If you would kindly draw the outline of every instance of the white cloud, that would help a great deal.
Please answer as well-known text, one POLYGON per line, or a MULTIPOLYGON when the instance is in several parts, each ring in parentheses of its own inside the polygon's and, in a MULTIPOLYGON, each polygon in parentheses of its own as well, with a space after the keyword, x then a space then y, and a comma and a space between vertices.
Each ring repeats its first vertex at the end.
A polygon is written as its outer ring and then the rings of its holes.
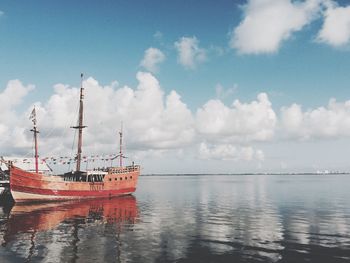
POLYGON ((264 158, 264 153, 260 150, 256 150, 249 146, 247 147, 237 147, 231 144, 225 144, 209 145, 203 141, 199 146, 198 155, 200 159, 211 160, 211 159, 218 160, 229 160, 240 161, 238 160, 249 161, 255 160, 262 161, 264 158))
POLYGON ((153 35, 154 39, 158 41, 161 41, 163 38, 163 33, 159 31, 156 31, 153 35))
MULTIPOLYGON (((0 93, 0 147, 4 153, 15 144, 19 147, 23 145, 21 145, 23 135, 19 129, 12 129, 22 121, 23 117, 21 119, 16 110, 16 106, 20 105, 25 97, 30 91, 34 89, 34 85, 29 85, 25 86, 18 80, 12 80, 8 82, 6 87, 3 92, 0 93)), ((28 119, 29 114, 24 117, 28 119)))
POLYGON ((304 112, 303 113, 302 108, 299 104, 294 104, 289 107, 283 107, 281 110, 281 120, 282 134, 290 137, 294 137, 302 139, 323 138, 336 138, 340 136, 350 136, 350 100, 343 103, 336 102, 334 99, 331 99, 327 107, 320 107, 316 109, 310 109, 304 112))
POLYGON ((328 44, 332 46, 337 47, 349 44, 350 40, 350 6, 344 7, 338 7, 333 1, 333 4, 329 4, 327 9, 324 13, 324 22, 322 28, 318 34, 317 39, 320 43, 321 42, 328 44))
POLYGON ((147 49, 145 52, 143 60, 140 63, 140 65, 149 71, 154 73, 158 71, 158 65, 164 61, 165 60, 165 56, 162 52, 162 51, 156 48, 150 47, 152 48, 147 49))
MULTIPOLYGON (((120 86, 114 82, 104 86, 91 77, 84 81, 85 93, 85 113, 84 122, 88 127, 84 129, 83 154, 106 154, 115 153, 118 149, 118 132, 122 119, 124 124, 125 146, 126 154, 133 160, 138 160, 153 167, 153 171, 175 172, 181 163, 181 172, 211 169, 211 164, 205 160, 225 161, 220 169, 224 172, 232 166, 231 161, 238 161, 242 160, 273 165, 279 169, 282 161, 288 164, 288 170, 300 165, 308 167, 303 159, 313 153, 311 148, 295 162, 292 155, 303 145, 295 141, 317 139, 316 149, 322 143, 342 145, 339 139, 335 142, 327 139, 334 138, 350 138, 350 101, 338 102, 331 99, 327 106, 305 110, 297 104, 282 108, 278 120, 267 95, 263 93, 259 94, 256 100, 244 103, 237 100, 228 106, 218 99, 209 100, 193 114, 176 91, 165 93, 159 82, 151 73, 139 72, 136 77, 138 82, 137 87, 120 86), (273 157, 277 152, 292 153, 280 159, 265 158, 264 152, 273 157), (158 168, 160 159, 165 162, 158 168), (193 167, 193 162, 199 168, 193 167)), ((40 156, 75 156, 75 146, 71 154, 74 131, 68 127, 76 125, 78 105, 79 88, 61 84, 56 84, 53 89, 53 93, 45 102, 36 102, 39 130, 39 146, 40 156)), ((24 85, 18 80, 9 81, 0 94, 0 141, 1 155, 32 156, 32 135, 30 131, 32 124, 29 118, 32 106, 23 111, 24 102, 29 92, 34 89, 34 85, 24 85)), ((244 162, 236 162, 235 166, 244 171, 252 169, 245 166, 244 162)), ((312 161, 311 157, 306 160, 312 161)))
POLYGON ((194 69, 196 68, 198 64, 203 63, 207 58, 205 49, 199 47, 199 42, 197 38, 195 37, 181 37, 174 45, 178 52, 178 62, 182 65, 187 69, 194 69))
MULTIPOLYGON (((34 85, 32 85, 24 86, 21 81, 17 80, 10 80, 7 85, 4 91, 0 93, 0 112, 2 113, 6 111, 12 110, 15 106, 21 103, 23 99, 28 93, 29 92, 34 89, 34 85)), ((0 114, 2 115, 1 116, 5 117, 5 114, 0 114)))
POLYGON ((4 16, 4 12, 0 10, 0 18, 3 14, 4 16))
POLYGON ((192 114, 185 104, 181 101, 180 97, 174 90, 166 97, 164 102, 163 92, 160 87, 157 79, 150 74, 146 73, 138 73, 139 86, 135 92, 134 96, 126 110, 126 116, 133 119, 132 125, 133 131, 133 136, 137 143, 147 147, 162 148, 177 148, 186 145, 192 141, 194 134, 192 114))
MULTIPOLYGON (((154 150, 176 149, 186 146, 193 140, 194 132, 192 113, 182 101, 179 95, 173 90, 166 97, 156 78, 150 73, 139 72, 136 77, 139 83, 136 89, 125 87, 118 88, 113 84, 105 86, 100 85, 96 80, 90 77, 84 81, 85 94, 84 107, 84 122, 88 127, 83 131, 84 137, 83 143, 84 153, 111 153, 116 151, 118 141, 117 132, 120 126, 120 121, 124 122, 126 146, 129 150, 156 149, 154 150)), ((74 131, 68 127, 76 125, 78 104, 79 89, 58 83, 54 88, 54 94, 44 103, 36 103, 38 121, 38 125, 41 132, 39 137, 41 155, 69 154, 71 150, 74 131)), ((26 147, 29 151, 32 142, 31 135, 28 131, 32 124, 28 118, 32 106, 19 116, 13 116, 0 124, 0 131, 3 135, 12 130, 12 134, 2 137, 1 145, 8 145, 16 153, 15 147, 26 147), (20 119, 15 123, 11 123, 9 119, 20 119), (15 144, 11 143, 14 135, 17 139, 15 144)), ((33 87, 24 87, 17 81, 11 81, 6 89, 0 96, 1 107, 5 107, 6 103, 18 104, 23 96, 33 87)), ((1 114, 1 118, 5 118, 5 115, 1 114)), ((11 104, 7 108, 12 108, 11 104)))
POLYGON ((300 31, 302 29, 317 17, 317 15, 321 8, 321 0, 292 1, 290 0, 249 0, 247 4, 244 7, 244 20, 233 30, 230 41, 230 46, 235 49, 237 49, 239 53, 248 54, 269 53, 273 53, 278 51, 283 41, 284 41, 290 38, 294 32, 300 31))
POLYGON ((275 113, 272 108, 269 100, 267 94, 263 93, 258 95, 257 100, 250 103, 242 103, 238 100, 234 101, 232 107, 227 107, 219 100, 210 100, 201 108, 197 109, 196 120, 196 126, 199 133, 209 139, 217 141, 232 142, 263 141, 269 140, 273 137, 277 119, 275 113))
POLYGON ((265 157, 265 155, 263 151, 259 149, 258 149, 256 150, 255 151, 255 158, 260 161, 264 161, 265 157))
POLYGON ((212 45, 210 46, 208 51, 211 53, 212 53, 216 56, 220 57, 224 55, 226 53, 227 53, 228 50, 225 50, 227 49, 220 46, 212 45))
MULTIPOLYGON (((128 153, 137 158, 145 153, 149 156, 165 155, 179 158, 185 154, 196 152, 198 142, 207 141, 208 156, 204 158, 226 160, 230 159, 255 160, 262 160, 264 154, 245 144, 253 140, 266 140, 272 136, 275 119, 274 112, 270 109, 271 105, 266 94, 260 94, 257 101, 245 104, 235 100, 232 107, 227 107, 219 101, 210 101, 197 111, 197 116, 193 115, 176 91, 165 94, 158 81, 151 73, 140 72, 136 75, 139 84, 134 89, 127 86, 119 87, 116 81, 104 87, 91 77, 84 80, 85 95, 84 104, 84 124, 88 126, 83 132, 83 154, 99 154, 116 152, 118 148, 118 132, 122 120, 124 124, 125 146, 128 153), (213 129, 215 122, 211 116, 217 116, 226 124, 222 127, 213 129), (235 142, 235 146, 223 146, 227 142, 235 142), (219 104, 219 109, 211 106, 219 104), (246 146, 240 146, 242 142, 246 146), (224 112, 222 116, 220 109, 224 112)), ((39 146, 40 156, 75 156, 75 150, 72 146, 75 131, 69 128, 77 123, 79 88, 57 83, 53 88, 53 93, 45 102, 36 102, 38 125, 40 131, 39 138, 39 146)), ((32 153, 32 135, 29 130, 32 124, 28 117, 32 109, 32 105, 23 112, 16 112, 25 96, 35 87, 31 85, 25 86, 18 80, 9 82, 6 88, 0 95, 0 107, 2 111, 0 129, 1 138, 0 143, 2 154, 25 155, 29 157, 32 153)), ((200 156, 205 156, 205 150, 200 156)))
POLYGON ((234 86, 226 89, 219 83, 215 86, 216 97, 221 100, 226 98, 229 97, 235 93, 238 88, 238 85, 236 84, 232 85, 234 86))

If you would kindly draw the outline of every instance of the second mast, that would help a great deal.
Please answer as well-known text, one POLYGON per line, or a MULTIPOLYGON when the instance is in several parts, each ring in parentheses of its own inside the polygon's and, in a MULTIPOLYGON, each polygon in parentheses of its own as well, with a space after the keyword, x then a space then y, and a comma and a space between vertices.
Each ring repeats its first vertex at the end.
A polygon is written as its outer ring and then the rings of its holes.
POLYGON ((77 156, 76 171, 80 171, 81 160, 82 146, 82 134, 83 128, 88 127, 83 125, 83 101, 84 97, 83 78, 83 73, 81 73, 81 81, 80 94, 79 109, 78 126, 75 126, 71 128, 78 129, 78 143, 77 156))

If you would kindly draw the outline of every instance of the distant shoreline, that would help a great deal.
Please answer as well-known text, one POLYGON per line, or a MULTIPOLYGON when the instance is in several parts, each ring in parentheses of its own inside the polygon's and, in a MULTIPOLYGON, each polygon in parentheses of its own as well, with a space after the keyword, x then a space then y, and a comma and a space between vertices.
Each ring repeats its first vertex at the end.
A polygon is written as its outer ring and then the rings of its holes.
POLYGON ((166 174, 158 173, 146 174, 142 174, 139 176, 234 176, 253 175, 279 175, 283 176, 288 175, 317 175, 321 176, 328 175, 350 175, 350 172, 331 172, 327 173, 307 172, 302 172, 298 173, 190 173, 176 174, 172 173, 166 174))

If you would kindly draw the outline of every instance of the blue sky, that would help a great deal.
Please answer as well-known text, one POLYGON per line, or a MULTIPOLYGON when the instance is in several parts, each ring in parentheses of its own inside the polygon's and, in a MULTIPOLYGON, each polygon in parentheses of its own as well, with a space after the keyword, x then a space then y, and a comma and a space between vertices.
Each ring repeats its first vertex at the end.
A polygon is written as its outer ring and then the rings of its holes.
POLYGON ((73 84, 77 82, 77 72, 83 71, 104 83, 117 79, 120 83, 135 84, 135 74, 139 69, 139 63, 142 58, 144 50, 151 46, 162 49, 168 56, 158 76, 165 89, 176 88, 190 105, 199 106, 215 94, 215 86, 218 82, 227 87, 237 84, 239 98, 250 99, 263 89, 279 96, 274 102, 277 106, 284 103, 299 102, 306 106, 322 105, 331 97, 342 99, 348 95, 350 75, 346 73, 350 67, 349 51, 341 49, 336 49, 320 44, 316 44, 313 40, 321 26, 319 21, 314 22, 301 32, 297 32, 292 38, 284 43, 276 54, 250 55, 240 55, 228 47, 229 33, 240 22, 242 15, 240 6, 245 1, 167 1, 38 1, 32 2, 2 1, 1 9, 4 13, 0 21, 0 31, 2 38, 0 43, 1 73, 0 83, 3 87, 8 80, 17 78, 37 86, 36 95, 49 96, 52 85, 59 82, 73 84), (197 36, 202 47, 216 46, 227 50, 223 56, 212 55, 205 64, 193 71, 187 71, 177 64, 173 43, 182 36, 197 36), (152 37, 157 31, 163 34, 161 43, 152 37), (319 95, 314 98, 315 91, 319 95))
POLYGON ((192 79, 202 79, 201 75, 193 76, 193 71, 189 74, 176 64, 173 47, 173 43, 181 36, 201 36, 201 42, 206 45, 217 44, 227 46, 227 34, 234 19, 235 4, 229 1, 223 1, 214 5, 210 2, 203 1, 199 6, 195 1, 139 1, 135 2, 129 1, 40 1, 33 3, 16 3, 11 1, 3 3, 1 10, 5 13, 1 19, 0 29, 3 36, 1 43, 1 60, 5 62, 1 67, 2 75, 1 82, 2 86, 10 79, 19 78, 36 84, 38 89, 43 91, 55 83, 75 83, 77 72, 83 71, 97 78, 102 82, 108 82, 117 78, 121 83, 133 83, 135 74, 139 68, 139 63, 142 58, 144 50, 151 46, 163 47, 152 36, 158 31, 164 35, 164 47, 171 57, 168 60, 163 73, 171 86, 193 86, 197 89, 214 89, 215 80, 211 80, 211 87, 207 84, 208 79, 199 82, 192 79), (184 83, 176 81, 178 77, 171 78, 174 74, 174 69, 180 78, 187 77, 195 83, 184 83))
MULTIPOLYGON (((45 104, 55 92, 53 86, 60 83, 78 87, 80 71, 98 81, 102 87, 118 80, 119 87, 127 86, 136 89, 139 82, 135 77, 139 71, 150 72, 160 83, 162 92, 167 95, 174 89, 196 120, 196 112, 210 100, 219 99, 229 108, 234 100, 249 104, 261 93, 266 93, 278 120, 275 129, 280 130, 281 107, 288 108, 294 103, 301 105, 303 113, 322 107, 326 108, 331 97, 343 103, 350 99, 350 51, 349 46, 350 22, 345 19, 344 28, 330 21, 329 26, 333 31, 340 30, 344 41, 340 43, 331 32, 319 37, 330 11, 343 9, 348 12, 349 1, 310 0, 306 1, 272 0, 230 1, 226 0, 210 1, 67 1, 5 1, 0 2, 0 91, 5 91, 9 81, 17 79, 24 85, 32 84, 36 86, 12 109, 21 117, 33 103, 45 104), (175 46, 184 38, 197 41, 195 45, 205 58, 194 62, 195 66, 191 68, 179 62, 180 50, 175 46), (278 16, 270 23, 264 24, 266 19, 261 24, 244 26, 244 21, 248 16, 260 18, 263 8, 285 12, 288 19, 278 16), (152 71, 140 65, 146 50, 152 47, 163 53, 164 59, 157 63, 158 70, 152 71), (268 32, 275 25, 282 31, 277 47, 260 47, 258 42, 273 38, 268 32), (256 44, 253 51, 237 47, 248 39, 256 44), (265 33, 266 37, 259 39, 249 32, 265 33), (219 96, 217 87, 222 87, 219 96), (239 36, 238 28, 242 29, 239 36)), ((266 140, 238 141, 227 141, 236 146, 266 148, 264 160, 276 155, 270 146, 289 132, 285 132, 266 140)), ((306 135, 292 135, 295 144, 304 147, 305 136, 312 141, 330 142, 327 136, 314 136, 309 130, 306 135)), ((213 146, 226 140, 208 138, 196 132, 193 145, 203 140, 213 146)), ((341 138, 347 141, 348 135, 341 132, 330 135, 332 141, 341 138)), ((309 166, 301 161, 292 168, 309 166)), ((241 168, 241 170, 251 169, 250 164, 241 168)), ((186 152, 187 147, 176 149, 186 152)))

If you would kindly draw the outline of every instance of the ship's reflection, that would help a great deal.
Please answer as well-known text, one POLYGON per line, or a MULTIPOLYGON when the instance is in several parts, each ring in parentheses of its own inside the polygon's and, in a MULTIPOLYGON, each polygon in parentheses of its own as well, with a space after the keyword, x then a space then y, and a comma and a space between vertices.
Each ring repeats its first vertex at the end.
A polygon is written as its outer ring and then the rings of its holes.
MULTIPOLYGON (((117 245, 120 234, 133 228, 138 219, 138 213, 137 202, 134 196, 126 196, 111 199, 98 199, 59 203, 21 204, 13 206, 4 222, 2 234, 2 246, 9 248, 14 252, 12 260, 25 259, 28 263, 34 256, 36 261, 42 257, 47 258, 56 258, 54 261, 64 261, 68 260, 74 262, 79 256, 79 245, 86 249, 88 243, 92 240, 97 239, 94 235, 97 228, 100 231, 107 232, 113 237, 114 241, 117 245), (42 249, 40 244, 45 244, 45 249, 42 249)), ((91 244, 91 250, 96 252, 105 245, 94 241, 95 244, 91 244)), ((114 257, 118 258, 119 254, 114 257)))
POLYGON ((217 176, 214 181, 211 176, 189 177, 168 177, 158 176, 141 178, 142 186, 137 193, 138 205, 135 198, 130 196, 108 200, 96 200, 77 202, 22 205, 0 209, 0 250, 0 263, 13 262, 143 262, 272 262, 280 263, 293 262, 350 262, 350 193, 347 188, 350 183, 350 179, 348 175, 342 179, 331 177, 311 180, 315 176, 292 177, 270 176, 217 176), (336 186, 329 189, 328 185, 336 186), (157 191, 153 190, 157 184, 157 191), (315 193, 322 193, 321 197, 315 193))

